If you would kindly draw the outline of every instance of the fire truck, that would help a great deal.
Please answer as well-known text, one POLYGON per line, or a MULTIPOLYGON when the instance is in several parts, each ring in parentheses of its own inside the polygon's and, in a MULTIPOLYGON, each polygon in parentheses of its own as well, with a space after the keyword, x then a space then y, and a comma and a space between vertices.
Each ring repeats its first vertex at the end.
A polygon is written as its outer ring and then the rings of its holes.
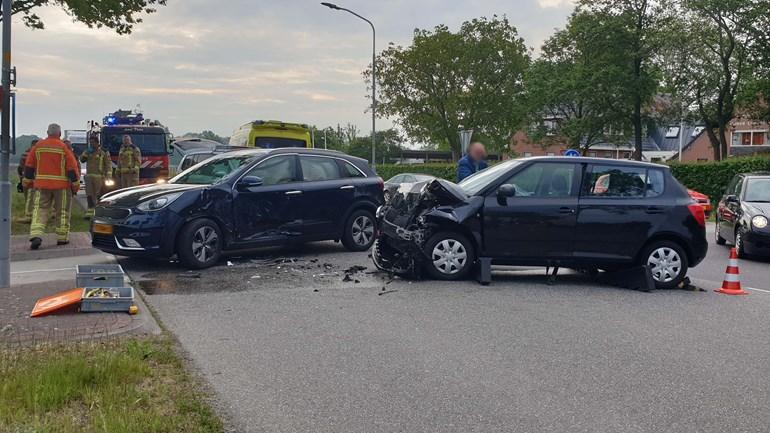
MULTIPOLYGON (((114 170, 116 167, 123 138, 126 134, 131 137, 132 143, 140 149, 142 157, 140 172, 140 184, 164 182, 169 177, 169 158, 170 148, 169 144, 171 136, 167 128, 157 121, 146 120, 141 112, 124 110, 118 110, 104 117, 101 124, 93 121, 89 122, 90 126, 89 135, 97 134, 102 147, 110 153, 114 170)), ((111 190, 115 185, 106 185, 111 190)))

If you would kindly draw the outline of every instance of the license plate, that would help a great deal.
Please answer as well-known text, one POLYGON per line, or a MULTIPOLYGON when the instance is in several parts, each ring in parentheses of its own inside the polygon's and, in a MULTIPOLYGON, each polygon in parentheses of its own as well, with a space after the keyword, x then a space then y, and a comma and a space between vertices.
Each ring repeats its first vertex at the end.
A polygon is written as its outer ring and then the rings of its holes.
POLYGON ((93 233, 99 234, 103 234, 108 235, 113 234, 113 227, 112 225, 104 224, 98 224, 98 223, 93 225, 93 233))

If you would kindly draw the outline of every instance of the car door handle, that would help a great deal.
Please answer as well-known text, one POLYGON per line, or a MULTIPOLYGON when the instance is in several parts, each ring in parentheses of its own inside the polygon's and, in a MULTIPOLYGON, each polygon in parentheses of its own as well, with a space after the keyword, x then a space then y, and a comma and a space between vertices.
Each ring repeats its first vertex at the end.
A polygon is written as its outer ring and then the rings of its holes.
POLYGON ((563 207, 559 208, 559 213, 564 214, 573 214, 575 213, 575 209, 568 207, 563 207))
POLYGON ((342 190, 348 190, 353 189, 356 187, 353 185, 346 185, 339 188, 342 190))
POLYGON ((304 193, 303 192, 299 190, 293 190, 291 191, 287 191, 285 194, 285 195, 290 196, 300 195, 304 193))
POLYGON ((658 214, 663 213, 663 209, 659 207, 651 206, 649 207, 647 207, 646 212, 648 214, 658 214))

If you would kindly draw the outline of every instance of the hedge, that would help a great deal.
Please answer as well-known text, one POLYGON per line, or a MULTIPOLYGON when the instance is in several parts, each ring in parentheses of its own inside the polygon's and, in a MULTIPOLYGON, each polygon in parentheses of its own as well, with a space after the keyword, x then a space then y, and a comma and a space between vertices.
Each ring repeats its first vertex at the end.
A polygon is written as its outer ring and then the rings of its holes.
MULTIPOLYGON (((749 156, 732 158, 719 162, 677 163, 670 164, 673 175, 683 184, 689 188, 707 195, 714 201, 718 201, 723 194, 728 183, 738 173, 761 171, 770 171, 770 156, 749 156)), ((400 173, 422 173, 449 180, 454 182, 456 174, 456 164, 440 163, 400 165, 393 164, 377 165, 377 174, 386 180, 400 173)))
POLYGON ((377 174, 386 181, 396 175, 403 173, 414 173, 425 174, 455 182, 456 178, 456 164, 452 163, 427 163, 425 164, 378 164, 376 167, 377 174))
POLYGON ((707 195, 715 202, 719 200, 724 193, 728 183, 738 173, 762 171, 770 171, 770 156, 749 156, 732 158, 719 162, 683 163, 674 163, 670 165, 673 175, 683 184, 689 188, 707 195))

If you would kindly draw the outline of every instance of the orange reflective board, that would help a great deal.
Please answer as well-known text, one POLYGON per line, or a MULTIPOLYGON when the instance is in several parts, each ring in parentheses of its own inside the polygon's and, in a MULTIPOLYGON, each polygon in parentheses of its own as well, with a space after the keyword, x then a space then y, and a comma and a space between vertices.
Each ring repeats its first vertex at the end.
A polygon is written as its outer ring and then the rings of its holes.
POLYGON ((80 303, 82 298, 83 290, 82 288, 76 288, 45 297, 42 298, 37 301, 31 313, 30 317, 36 317, 60 310, 80 303))

